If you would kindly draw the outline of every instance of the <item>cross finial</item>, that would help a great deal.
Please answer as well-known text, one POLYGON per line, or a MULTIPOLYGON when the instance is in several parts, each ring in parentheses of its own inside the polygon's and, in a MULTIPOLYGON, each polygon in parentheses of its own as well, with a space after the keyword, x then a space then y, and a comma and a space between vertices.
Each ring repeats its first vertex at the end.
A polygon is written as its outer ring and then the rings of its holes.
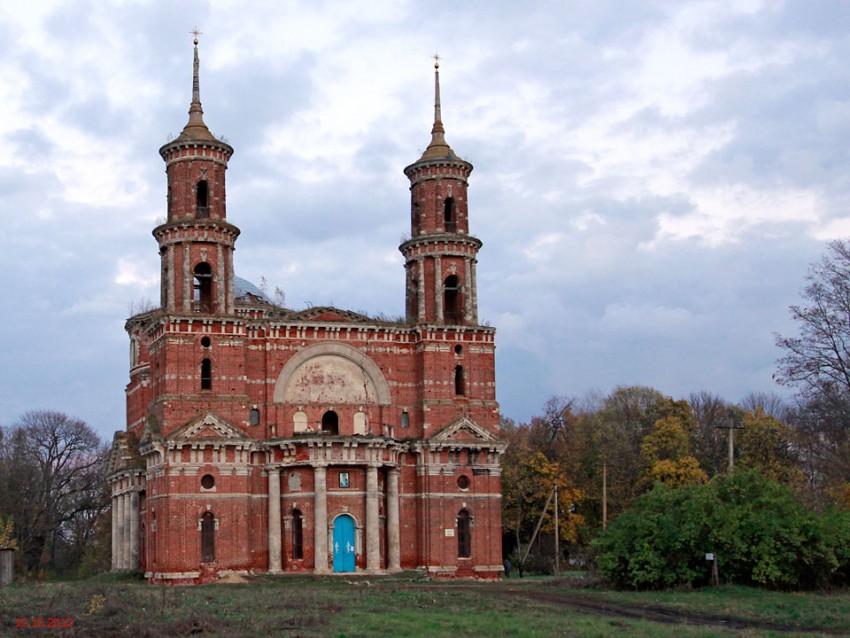
POLYGON ((195 35, 194 36, 194 43, 197 47, 199 41, 198 37, 203 34, 203 31, 202 33, 196 25, 193 30, 188 33, 195 35))
POLYGON ((439 62, 441 58, 440 57, 439 53, 436 53, 432 56, 435 61, 435 68, 439 69, 439 62))

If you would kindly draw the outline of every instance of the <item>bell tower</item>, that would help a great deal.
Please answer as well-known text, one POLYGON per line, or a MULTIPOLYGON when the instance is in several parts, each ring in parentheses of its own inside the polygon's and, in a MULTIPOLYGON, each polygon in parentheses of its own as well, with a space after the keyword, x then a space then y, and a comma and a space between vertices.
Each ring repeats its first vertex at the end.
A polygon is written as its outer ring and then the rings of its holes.
POLYGON ((469 176, 474 166, 456 155, 446 141, 441 115, 439 58, 435 55, 435 111, 431 142, 418 160, 403 170, 411 182, 411 238, 400 245, 400 250, 405 258, 406 280, 406 317, 408 322, 416 324, 477 325, 476 256, 483 243, 469 234, 467 189, 469 176))
POLYGON ((225 172, 234 148, 214 137, 204 122, 199 93, 199 66, 198 41, 196 36, 194 43, 193 89, 188 121, 178 137, 161 147, 159 152, 166 164, 167 184, 167 221, 153 230, 153 235, 158 240, 161 259, 161 305, 168 313, 234 314, 234 292, 233 251, 239 229, 226 221, 225 172))

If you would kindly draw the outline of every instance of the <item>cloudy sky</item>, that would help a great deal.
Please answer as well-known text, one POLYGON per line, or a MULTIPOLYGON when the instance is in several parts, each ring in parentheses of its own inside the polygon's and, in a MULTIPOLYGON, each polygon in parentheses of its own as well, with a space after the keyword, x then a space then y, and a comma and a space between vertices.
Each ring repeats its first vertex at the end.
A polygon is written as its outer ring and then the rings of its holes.
POLYGON ((850 236, 850 3, 825 1, 475 0, 371 0, 359 2, 41 1, 5 3, 0 13, 0 264, 3 274, 0 344, 0 424, 12 424, 26 409, 59 409, 89 421, 106 438, 123 426, 128 344, 122 325, 133 307, 158 298, 158 256, 151 230, 165 214, 165 173, 157 148, 183 128, 191 95, 192 27, 201 27, 201 96, 209 129, 236 148, 228 173, 228 219, 242 229, 235 259, 239 276, 285 290, 287 306, 328 305, 375 314, 402 315, 404 274, 398 244, 409 228, 409 191, 402 169, 417 159, 428 142, 433 112, 433 52, 441 53, 443 113, 449 144, 475 166, 470 185, 470 231, 484 241, 478 265, 480 318, 498 328, 498 395, 504 415, 525 421, 553 394, 580 395, 625 384, 646 384, 677 398, 705 389, 736 402, 751 391, 774 391, 775 333, 794 333, 786 307, 798 301, 808 264, 820 257, 828 240, 850 236))

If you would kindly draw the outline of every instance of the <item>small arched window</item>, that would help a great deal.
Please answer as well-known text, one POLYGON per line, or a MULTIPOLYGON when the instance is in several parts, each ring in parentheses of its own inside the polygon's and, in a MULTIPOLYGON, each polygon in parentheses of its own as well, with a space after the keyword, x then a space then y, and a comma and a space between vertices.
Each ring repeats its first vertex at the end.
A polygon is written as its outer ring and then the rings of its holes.
POLYGON ((471 531, 470 516, 467 510, 461 510, 457 517, 458 558, 469 558, 471 555, 471 531))
POLYGON ((463 315, 461 309, 461 285, 458 275, 451 275, 445 279, 444 286, 444 323, 457 325, 462 323, 463 315))
POLYGON ((412 206, 412 213, 411 220, 412 236, 417 236, 420 232, 420 207, 418 203, 414 203, 412 206))
POLYGON ((212 269, 209 263, 201 262, 196 265, 193 272, 194 276, 194 312, 212 312, 212 269))
POLYGON ((292 511, 292 559, 303 559, 303 518, 300 510, 296 509, 292 511))
POLYGON ((455 367, 454 379, 455 389, 455 394, 459 396, 465 395, 465 376, 463 366, 459 365, 455 367))
POLYGON ((209 199, 208 184, 206 180, 202 180, 198 182, 196 189, 196 219, 204 219, 209 217, 209 199))
POLYGON ((339 421, 337 413, 331 410, 329 410, 322 415, 322 432, 328 434, 337 435, 339 432, 339 421))
POLYGON ((201 390, 212 390, 212 370, 211 359, 206 358, 201 361, 201 390))
POLYGON ((456 216, 455 203, 453 197, 447 197, 444 202, 444 228, 446 232, 456 232, 456 216))
POLYGON ((215 522, 214 515, 210 512, 205 512, 201 519, 201 562, 208 563, 215 561, 215 522))

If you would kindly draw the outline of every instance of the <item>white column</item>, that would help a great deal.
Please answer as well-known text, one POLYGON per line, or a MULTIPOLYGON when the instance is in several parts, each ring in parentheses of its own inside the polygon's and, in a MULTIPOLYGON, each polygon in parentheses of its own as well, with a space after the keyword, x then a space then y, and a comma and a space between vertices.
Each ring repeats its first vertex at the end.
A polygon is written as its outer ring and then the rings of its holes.
POLYGON ((140 553, 139 548, 140 541, 139 534, 140 512, 139 511, 139 494, 137 490, 137 486, 133 486, 133 490, 129 495, 129 516, 130 556, 129 569, 136 570, 139 566, 139 557, 140 553))
POLYGON ((400 540, 399 517, 399 468, 391 468, 388 470, 387 485, 387 540, 388 570, 393 571, 400 570, 400 540))
POLYGON ((131 510, 130 493, 126 492, 122 495, 123 507, 123 537, 122 541, 123 555, 123 568, 128 570, 132 569, 131 548, 131 510))
POLYGON ((422 258, 417 259, 418 275, 418 321, 425 321, 426 311, 426 289, 424 259, 422 258))
POLYGON ((327 496, 326 491, 327 487, 326 466, 315 466, 314 471, 314 568, 316 573, 328 572, 328 531, 327 508, 327 496))
POLYGON ((125 512, 125 501, 123 493, 114 497, 114 502, 117 503, 117 540, 116 565, 118 570, 122 570, 127 568, 124 557, 125 557, 124 547, 125 543, 125 529, 126 525, 125 512))
POLYGON ((216 284, 216 312, 223 312, 227 313, 231 311, 226 307, 225 296, 225 292, 226 288, 225 279, 224 248, 221 244, 217 244, 217 271, 216 275, 217 279, 216 284))
POLYGON ((280 473, 278 467, 268 469, 268 518, 269 573, 278 573, 282 571, 282 553, 280 495, 280 473))
POLYGON ((378 465, 370 464, 367 469, 366 492, 366 569, 372 571, 377 571, 381 569, 380 550, 379 517, 378 486, 378 465))
POLYGON ((470 283, 472 303, 472 322, 476 324, 478 323, 478 312, 477 289, 477 279, 476 268, 477 260, 473 259, 471 265, 471 276, 470 283))
POLYGON ((473 292, 471 268, 471 261, 468 257, 464 259, 464 322, 468 323, 473 320, 473 292))
POLYGON ((190 250, 191 244, 187 242, 182 244, 183 254, 183 312, 188 313, 192 312, 194 277, 190 265, 190 250))
POLYGON ((175 269, 175 250, 174 245, 168 245, 167 250, 168 276, 168 302, 167 306, 169 311, 174 311, 176 307, 175 304, 175 296, 176 292, 175 283, 175 278, 176 274, 175 269))
POLYGON ((434 257, 434 271, 435 284, 434 288, 436 313, 435 322, 440 323, 444 323, 443 308, 443 298, 441 266, 441 258, 439 255, 434 257))
POLYGON ((119 569, 118 562, 119 549, 118 545, 119 531, 118 497, 113 495, 111 499, 111 517, 112 523, 111 542, 112 546, 111 559, 111 568, 113 572, 119 569))

